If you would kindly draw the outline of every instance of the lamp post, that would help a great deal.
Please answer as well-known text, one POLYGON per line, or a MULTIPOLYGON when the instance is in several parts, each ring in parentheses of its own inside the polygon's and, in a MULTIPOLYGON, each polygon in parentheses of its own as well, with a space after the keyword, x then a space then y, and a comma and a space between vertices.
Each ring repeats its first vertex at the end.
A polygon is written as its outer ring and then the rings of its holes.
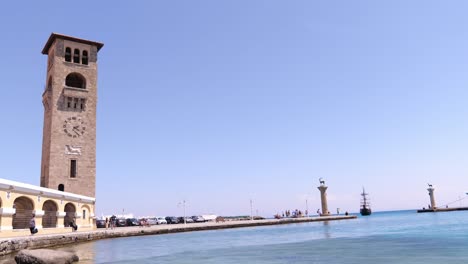
POLYGON ((182 204, 183 208, 184 226, 185 224, 186 226, 186 203, 185 198, 181 203, 180 201, 178 205, 182 204))
POLYGON ((252 221, 253 219, 253 202, 251 198, 250 200, 250 217, 252 221))
POLYGON ((308 199, 306 199, 306 205, 305 216, 308 217, 308 199))

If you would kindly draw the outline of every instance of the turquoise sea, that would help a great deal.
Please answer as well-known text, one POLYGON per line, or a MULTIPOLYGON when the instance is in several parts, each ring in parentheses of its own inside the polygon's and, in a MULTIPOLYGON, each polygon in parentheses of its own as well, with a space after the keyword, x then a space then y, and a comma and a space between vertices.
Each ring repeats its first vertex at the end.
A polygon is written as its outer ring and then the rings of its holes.
POLYGON ((353 220, 346 220, 231 229, 123 238, 102 240, 73 246, 80 257, 80 263, 284 263, 425 263, 468 263, 468 211, 417 214, 415 210, 409 211, 377 212, 367 217, 359 217, 353 220))

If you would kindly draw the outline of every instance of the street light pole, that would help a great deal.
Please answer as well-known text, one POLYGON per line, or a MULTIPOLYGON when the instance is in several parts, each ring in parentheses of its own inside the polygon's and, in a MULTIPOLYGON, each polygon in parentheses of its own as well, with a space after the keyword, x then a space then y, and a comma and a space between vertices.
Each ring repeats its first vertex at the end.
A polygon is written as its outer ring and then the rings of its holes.
POLYGON ((186 225, 186 211, 185 202, 186 204, 185 200, 183 200, 183 204, 184 216, 184 225, 186 225))
POLYGON ((186 225, 186 202, 184 199, 181 203, 180 201, 178 205, 180 205, 182 202, 183 209, 184 225, 186 225))
POLYGON ((305 212, 307 218, 308 216, 308 201, 306 198, 306 211, 305 212))
POLYGON ((251 213, 250 211, 251 220, 253 220, 253 203, 251 198, 250 200, 250 209, 251 213))

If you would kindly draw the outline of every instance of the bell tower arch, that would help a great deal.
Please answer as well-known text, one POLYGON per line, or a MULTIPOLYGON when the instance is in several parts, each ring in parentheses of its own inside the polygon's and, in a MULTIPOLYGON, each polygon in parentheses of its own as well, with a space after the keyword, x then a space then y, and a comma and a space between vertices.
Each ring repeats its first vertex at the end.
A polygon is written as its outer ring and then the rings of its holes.
POLYGON ((43 187, 62 190, 95 198, 96 170, 96 117, 97 95, 97 54, 104 44, 97 42, 54 33, 53 33, 52 32, 41 53, 48 56, 46 83, 42 98, 44 109, 43 144, 42 149, 41 175, 40 184, 43 187))

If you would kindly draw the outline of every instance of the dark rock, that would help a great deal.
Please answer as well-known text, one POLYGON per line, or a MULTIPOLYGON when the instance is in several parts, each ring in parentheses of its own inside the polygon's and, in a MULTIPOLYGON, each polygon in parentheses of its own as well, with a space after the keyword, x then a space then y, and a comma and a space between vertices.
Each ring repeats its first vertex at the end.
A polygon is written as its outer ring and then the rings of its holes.
POLYGON ((70 264, 79 260, 78 256, 72 252, 68 252, 56 250, 46 249, 38 249, 34 250, 22 250, 15 256, 15 260, 17 264, 70 264))
POLYGON ((0 261, 1 264, 16 264, 16 261, 14 259, 10 258, 11 259, 4 259, 0 261))

